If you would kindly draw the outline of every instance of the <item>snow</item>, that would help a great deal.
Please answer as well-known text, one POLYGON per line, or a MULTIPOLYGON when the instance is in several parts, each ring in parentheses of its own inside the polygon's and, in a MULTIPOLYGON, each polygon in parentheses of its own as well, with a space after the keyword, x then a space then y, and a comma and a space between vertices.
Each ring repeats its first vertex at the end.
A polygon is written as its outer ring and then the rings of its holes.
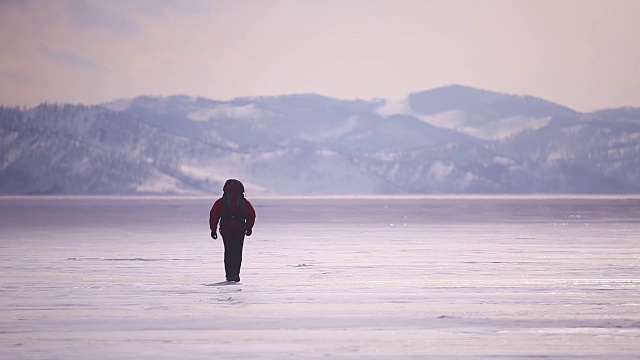
POLYGON ((621 146, 628 146, 627 143, 640 143, 640 132, 635 132, 633 133, 623 133, 619 134, 614 138, 609 139, 607 142, 607 146, 614 148, 621 146))
POLYGON ((0 134, 0 146, 4 147, 11 144, 12 143, 17 139, 20 134, 16 131, 7 131, 2 134, 0 134))
POLYGON ((466 124, 468 120, 468 115, 466 111, 460 110, 452 110, 430 115, 422 115, 416 114, 415 116, 425 122, 431 125, 444 128, 458 131, 463 132, 466 124))
POLYGON ((430 167, 428 175, 433 178, 438 182, 443 182, 452 174, 455 169, 454 165, 450 163, 446 164, 439 160, 438 160, 430 167))
POLYGON ((376 110, 377 113, 382 116, 403 115, 407 115, 411 114, 411 112, 408 97, 398 99, 391 99, 385 100, 383 104, 378 108, 376 110))
POLYGON ((564 160, 572 159, 572 157, 576 155, 572 154, 567 153, 567 152, 566 148, 561 148, 559 149, 554 149, 549 152, 547 156, 547 162, 551 163, 556 162, 561 162, 564 160))
POLYGON ((148 177, 148 179, 136 185, 133 189, 137 192, 144 193, 167 193, 187 195, 197 193, 196 191, 189 189, 184 189, 181 185, 181 181, 178 179, 168 174, 158 171, 154 169, 152 175, 148 177))
POLYGON ((222 183, 226 180, 225 176, 220 174, 220 166, 216 167, 211 164, 206 164, 209 166, 205 166, 192 162, 184 162, 179 165, 180 172, 187 175, 191 178, 199 179, 200 180, 208 178, 211 180, 217 181, 222 183))
POLYGON ((224 117, 232 119, 261 119, 266 114, 263 110, 256 108, 254 104, 243 105, 239 106, 227 104, 223 104, 210 108, 201 109, 196 111, 191 112, 186 116, 190 120, 198 122, 205 122, 217 117, 224 117))
POLYGON ((22 152, 20 149, 14 148, 9 147, 6 153, 4 154, 2 162, 2 167, 1 165, 0 170, 4 170, 10 166, 14 163, 19 159, 22 152))
POLYGON ((516 165, 515 161, 506 157, 498 156, 494 156, 492 161, 493 163, 508 166, 514 166, 516 165))
POLYGON ((130 108, 134 100, 135 99, 119 99, 109 103, 103 104, 103 106, 111 110, 116 111, 124 111, 130 108))
POLYGON ((386 101, 382 106, 377 109, 377 113, 382 116, 403 115, 409 115, 421 120, 424 122, 433 126, 457 131, 484 140, 501 140, 525 131, 540 129, 548 125, 551 120, 551 116, 541 117, 532 117, 520 115, 499 119, 490 119, 481 126, 473 126, 469 125, 469 120, 470 114, 463 110, 451 110, 429 115, 423 115, 412 111, 408 103, 408 98, 403 99, 386 101))
POLYGON ((347 118, 345 122, 341 125, 334 128, 323 130, 311 132, 304 132, 299 135, 300 139, 313 142, 323 142, 334 139, 338 138, 341 136, 346 135, 352 132, 357 128, 360 121, 360 117, 355 115, 347 118))
POLYGON ((91 169, 90 159, 87 157, 83 157, 82 159, 73 163, 71 168, 71 172, 76 173, 84 173, 90 171, 91 169))
POLYGON ((467 128, 464 132, 475 137, 486 140, 501 140, 518 134, 525 131, 537 130, 544 127, 548 126, 551 121, 551 117, 546 117, 538 118, 523 116, 513 116, 495 121, 478 128, 467 128))
POLYGON ((237 150, 240 146, 235 142, 228 139, 221 135, 216 131, 212 131, 208 132, 206 137, 208 142, 214 144, 215 144, 226 147, 230 149, 237 150))
POLYGON ((637 243, 640 226, 639 198, 562 196, 491 197, 485 196, 358 197, 250 197, 258 215, 254 235, 246 239, 241 285, 223 285, 222 241, 209 239, 207 217, 213 198, 183 197, 0 197, 0 260, 3 265, 0 302, 0 359, 228 359, 540 359, 637 359, 640 355, 640 259, 637 243))
POLYGON ((432 115, 414 115, 423 121, 434 126, 454 130, 484 140, 501 140, 518 134, 525 131, 537 130, 549 125, 551 121, 551 117, 541 117, 515 116, 489 121, 480 126, 471 126, 467 124, 468 120, 468 115, 465 111, 457 110, 453 110, 432 115))

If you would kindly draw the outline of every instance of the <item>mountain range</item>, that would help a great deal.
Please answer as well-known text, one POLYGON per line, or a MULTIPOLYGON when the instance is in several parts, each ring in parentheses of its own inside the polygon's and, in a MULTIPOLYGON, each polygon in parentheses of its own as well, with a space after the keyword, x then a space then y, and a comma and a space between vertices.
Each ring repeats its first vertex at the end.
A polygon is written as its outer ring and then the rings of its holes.
POLYGON ((34 108, 0 107, 0 194, 219 194, 226 178, 237 178, 243 181, 248 194, 305 195, 475 193, 492 194, 572 193, 589 194, 623 194, 640 192, 640 108, 621 108, 582 113, 537 97, 506 94, 456 85, 409 94, 405 99, 343 100, 315 94, 245 97, 225 101, 179 95, 163 97, 143 96, 96 105, 42 104, 34 108))

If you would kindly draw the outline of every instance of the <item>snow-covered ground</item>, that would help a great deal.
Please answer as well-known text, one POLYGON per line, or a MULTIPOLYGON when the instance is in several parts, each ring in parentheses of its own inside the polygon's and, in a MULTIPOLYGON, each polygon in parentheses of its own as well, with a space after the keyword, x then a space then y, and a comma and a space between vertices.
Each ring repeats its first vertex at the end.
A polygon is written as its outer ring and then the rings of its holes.
POLYGON ((638 359, 640 355, 640 198, 442 197, 348 198, 251 198, 259 217, 253 235, 246 240, 241 284, 224 285, 221 240, 210 240, 207 219, 212 198, 66 198, 60 197, 0 198, 0 359, 507 359, 638 359))

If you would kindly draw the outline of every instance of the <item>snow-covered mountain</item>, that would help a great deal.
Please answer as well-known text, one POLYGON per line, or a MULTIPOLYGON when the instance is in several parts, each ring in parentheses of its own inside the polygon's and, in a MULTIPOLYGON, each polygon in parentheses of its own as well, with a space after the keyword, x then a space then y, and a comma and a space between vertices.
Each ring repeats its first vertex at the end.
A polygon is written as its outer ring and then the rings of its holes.
POLYGON ((412 94, 401 100, 342 100, 314 94, 243 98, 222 101, 184 96, 155 97, 143 96, 94 106, 46 104, 30 109, 0 107, 0 193, 127 194, 147 193, 162 194, 220 193, 223 181, 231 177, 241 178, 250 194, 379 194, 404 193, 640 193, 640 108, 611 109, 584 114, 536 97, 503 94, 460 86, 450 86, 412 94))

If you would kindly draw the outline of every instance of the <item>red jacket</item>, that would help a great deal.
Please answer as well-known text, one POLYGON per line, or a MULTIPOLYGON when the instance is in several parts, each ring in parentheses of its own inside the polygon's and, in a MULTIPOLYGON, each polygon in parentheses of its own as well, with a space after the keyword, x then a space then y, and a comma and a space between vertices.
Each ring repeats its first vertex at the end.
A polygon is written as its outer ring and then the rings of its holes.
MULTIPOLYGON (((256 214, 254 209, 250 202, 246 199, 242 199, 244 200, 246 219, 245 225, 240 224, 229 226, 229 228, 225 228, 221 227, 219 232, 223 235, 229 233, 238 232, 242 233, 244 231, 252 229, 255 223, 256 214)), ((216 230, 222 215, 223 205, 223 198, 219 198, 212 207, 210 211, 210 217, 209 221, 211 230, 216 230)))

